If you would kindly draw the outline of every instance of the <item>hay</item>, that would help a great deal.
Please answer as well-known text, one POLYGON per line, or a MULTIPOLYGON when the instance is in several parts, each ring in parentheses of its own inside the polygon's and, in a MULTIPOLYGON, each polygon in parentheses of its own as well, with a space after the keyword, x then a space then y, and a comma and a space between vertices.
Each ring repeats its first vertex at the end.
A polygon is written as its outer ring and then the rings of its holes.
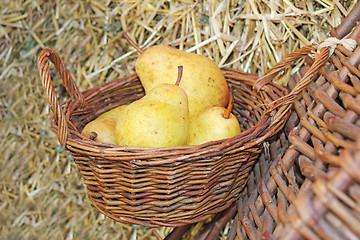
MULTIPOLYGON (((220 65, 240 69, 260 75, 289 53, 307 44, 324 40, 329 36, 330 28, 339 24, 355 3, 351 1, 290 1, 286 0, 270 1, 251 0, 245 1, 203 1, 199 3, 185 0, 169 1, 83 1, 43 1, 39 0, 17 1, 6 0, 0 2, 0 115, 0 191, 0 239, 156 239, 156 234, 163 238, 170 232, 171 228, 158 228, 155 234, 151 229, 117 223, 99 214, 89 201, 80 174, 68 153, 62 150, 50 127, 51 113, 39 80, 36 64, 37 53, 44 47, 53 48, 60 54, 81 90, 87 89, 134 72, 134 63, 138 55, 120 35, 123 29, 145 49, 156 44, 164 44, 207 56, 220 65)), ((57 74, 54 84, 58 94, 63 101, 67 95, 57 74)), ((199 223, 186 234, 186 239, 194 239, 204 223, 199 223)), ((226 236, 226 229, 221 234, 221 240, 226 236)), ((295 72, 302 62, 292 68, 295 72)), ((279 78, 279 82, 285 84, 284 78, 279 78)))

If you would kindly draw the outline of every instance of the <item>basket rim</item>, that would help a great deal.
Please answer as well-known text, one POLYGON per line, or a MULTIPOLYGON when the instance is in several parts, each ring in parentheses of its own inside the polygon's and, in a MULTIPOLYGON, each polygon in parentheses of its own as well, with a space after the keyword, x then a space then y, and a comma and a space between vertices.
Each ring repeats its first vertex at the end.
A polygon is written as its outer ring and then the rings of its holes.
MULTIPOLYGON (((85 155, 99 156, 110 159, 120 152, 125 152, 129 153, 129 159, 133 159, 146 153, 155 157, 172 157, 177 156, 175 159, 179 160, 183 160, 190 157, 195 157, 200 155, 205 152, 208 154, 212 152, 214 156, 220 154, 223 150, 230 151, 243 151, 257 145, 268 137, 268 135, 272 135, 275 131, 271 129, 266 129, 270 126, 272 113, 262 113, 261 119, 256 119, 256 124, 247 129, 234 137, 207 142, 199 145, 189 145, 169 147, 161 147, 157 148, 149 147, 143 147, 121 146, 97 142, 87 138, 83 135, 77 129, 69 128, 69 133, 65 148, 86 148, 88 153, 84 152, 85 155)), ((247 85, 254 85, 258 77, 252 74, 244 72, 240 70, 229 68, 221 68, 227 81, 232 77, 231 74, 226 75, 226 72, 241 75, 236 81, 243 82, 247 85)), ((126 77, 107 82, 93 88, 85 90, 82 93, 86 96, 90 95, 94 96, 100 93, 99 89, 109 86, 116 81, 120 81, 126 77)), ((269 84, 284 96, 288 91, 281 86, 274 83, 269 84)), ((77 99, 70 98, 61 104, 63 108, 69 105, 77 105, 77 99)), ((284 125, 290 115, 290 111, 279 121, 278 126, 284 125)), ((53 130, 57 133, 58 128, 54 116, 52 123, 53 130)), ((160 164, 165 163, 172 162, 174 159, 161 160, 160 164)), ((259 96, 265 103, 270 103, 272 99, 262 99, 261 93, 259 96)), ((137 77, 136 73, 125 76, 131 78, 137 77)), ((67 122, 71 124, 71 121, 67 118, 67 122)), ((141 158, 136 159, 141 161, 141 158)), ((66 113, 67 116, 70 114, 66 113)), ((263 107, 268 108, 268 106, 263 107)))

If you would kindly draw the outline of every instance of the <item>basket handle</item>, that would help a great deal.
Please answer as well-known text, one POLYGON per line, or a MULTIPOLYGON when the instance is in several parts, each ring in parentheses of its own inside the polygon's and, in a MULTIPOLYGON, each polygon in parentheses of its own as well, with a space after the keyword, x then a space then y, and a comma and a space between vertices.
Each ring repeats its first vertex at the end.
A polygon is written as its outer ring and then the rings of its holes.
POLYGON ((269 68, 268 72, 257 80, 253 87, 258 93, 263 86, 267 84, 273 80, 280 72, 284 70, 294 61, 313 53, 319 49, 319 53, 317 54, 313 63, 309 69, 295 86, 291 92, 284 96, 277 99, 270 104, 270 108, 264 113, 269 115, 274 109, 278 109, 273 119, 274 120, 273 124, 277 123, 290 109, 291 106, 297 97, 303 90, 314 78, 321 67, 324 66, 331 54, 330 51, 330 47, 320 47, 316 44, 307 46, 303 47, 293 52, 287 56, 270 69, 269 68))
POLYGON ((270 111, 275 108, 278 108, 285 105, 288 108, 302 91, 313 79, 321 67, 324 66, 327 61, 331 55, 335 50, 336 46, 340 44, 348 50, 353 52, 357 45, 356 40, 349 38, 344 38, 340 40, 332 37, 319 44, 315 44, 303 47, 291 53, 266 72, 266 74, 259 78, 254 85, 254 89, 258 92, 260 91, 262 87, 272 81, 280 72, 284 70, 293 62, 309 54, 317 53, 314 62, 308 70, 296 85, 292 91, 287 95, 275 100, 271 105, 270 111))
POLYGON ((67 120, 64 113, 62 109, 55 90, 53 86, 51 77, 49 69, 49 60, 53 63, 60 75, 64 85, 67 91, 71 98, 77 99, 80 108, 84 107, 84 98, 78 87, 72 78, 63 61, 57 53, 53 50, 49 48, 44 48, 39 54, 37 60, 37 64, 39 72, 41 82, 49 103, 51 109, 54 114, 54 118, 58 126, 57 137, 62 147, 65 147, 66 142, 68 135, 68 125, 67 120))
MULTIPOLYGON (((317 46, 315 45, 310 45, 301 48, 291 53, 284 58, 270 69, 261 77, 255 83, 253 88, 258 92, 262 89, 262 87, 272 81, 279 73, 283 71, 290 65, 295 61, 312 53, 317 50, 317 46)), ((313 74, 317 73, 316 72, 319 68, 321 64, 321 66, 325 63, 329 56, 329 52, 326 53, 324 50, 328 48, 322 48, 322 49, 309 70, 306 75, 313 74)))

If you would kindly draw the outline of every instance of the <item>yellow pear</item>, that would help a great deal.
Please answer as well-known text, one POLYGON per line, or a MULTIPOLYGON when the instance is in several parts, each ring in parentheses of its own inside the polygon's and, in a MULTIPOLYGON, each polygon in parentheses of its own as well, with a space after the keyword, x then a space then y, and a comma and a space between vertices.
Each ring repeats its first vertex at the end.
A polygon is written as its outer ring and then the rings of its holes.
POLYGON ((116 129, 116 143, 121 146, 144 147, 167 147, 187 145, 189 134, 189 127, 188 104, 187 96, 185 92, 178 84, 181 78, 181 66, 179 72, 178 81, 174 84, 165 83, 158 85, 150 91, 142 98, 130 104, 124 109, 117 122, 116 129))
POLYGON ((127 105, 122 105, 105 112, 98 117, 97 120, 103 119, 106 118, 112 118, 116 120, 119 117, 123 110, 127 105))
POLYGON ((136 62, 135 67, 136 72, 146 93, 150 92, 154 87, 161 83, 171 83, 176 76, 177 72, 176 70, 177 66, 182 65, 184 70, 180 86, 186 93, 188 97, 189 109, 189 117, 192 118, 210 107, 217 106, 221 106, 225 107, 228 101, 229 92, 228 91, 227 83, 222 72, 215 62, 204 56, 193 53, 189 53, 167 46, 158 45, 151 47, 145 51, 141 50, 129 37, 124 31, 123 35, 141 54, 136 62))
POLYGON ((190 121, 189 128, 189 145, 197 145, 205 143, 211 141, 219 140, 233 137, 241 133, 240 125, 237 119, 231 112, 233 105, 233 95, 231 90, 230 92, 229 103, 227 109, 222 107, 213 107, 209 108, 204 111, 199 115, 190 121))
POLYGON ((92 121, 87 124, 82 131, 82 134, 89 138, 94 140, 98 142, 106 143, 115 145, 116 143, 115 133, 116 123, 118 118, 121 114, 126 105, 122 105, 104 113, 99 116, 99 117, 92 121))

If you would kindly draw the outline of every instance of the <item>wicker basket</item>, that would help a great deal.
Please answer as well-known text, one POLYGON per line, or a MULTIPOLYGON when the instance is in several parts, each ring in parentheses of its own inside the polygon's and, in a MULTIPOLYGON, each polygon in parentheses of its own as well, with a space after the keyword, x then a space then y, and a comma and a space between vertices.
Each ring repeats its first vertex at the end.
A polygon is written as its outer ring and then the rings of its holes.
POLYGON ((330 51, 326 48, 322 49, 306 76, 290 94, 283 88, 270 82, 275 75, 286 67, 288 63, 317 50, 317 46, 308 46, 291 54, 281 62, 276 69, 272 69, 261 82, 257 82, 257 77, 238 70, 224 68, 223 72, 227 80, 233 87, 235 100, 233 112, 239 119, 243 132, 232 138, 211 142, 196 146, 185 146, 166 148, 146 148, 124 147, 100 143, 87 139, 80 133, 84 125, 104 112, 120 105, 129 103, 143 96, 144 92, 137 75, 131 75, 82 92, 80 92, 57 53, 51 49, 43 49, 38 57, 38 67, 45 92, 54 115, 52 126, 62 146, 71 153, 83 177, 91 200, 96 208, 102 213, 116 221, 153 227, 164 226, 176 227, 200 221, 229 207, 237 198, 245 186, 250 171, 263 149, 263 142, 272 137, 282 129, 290 115, 289 109, 294 98, 315 75, 318 69, 325 63, 330 51), (58 100, 52 84, 49 67, 49 60, 55 65, 71 98, 61 105, 58 100))
MULTIPOLYGON (((239 199, 235 218, 227 239, 360 239, 360 84, 360 48, 357 44, 355 51, 350 51, 339 45, 326 65, 319 70, 319 74, 294 101, 294 109, 285 127, 286 131, 281 136, 289 140, 290 146, 282 149, 278 143, 270 148, 270 161, 265 161, 262 167, 268 171, 255 171, 255 177, 250 177, 245 195, 239 199)), ((352 30, 348 37, 360 43, 360 24, 353 29, 356 22, 360 17, 360 7, 358 3, 355 8, 339 27, 332 31, 333 35, 342 38, 352 30)), ((309 66, 304 66, 298 73, 291 77, 289 84, 290 88, 294 88, 302 77, 307 74, 309 66)), ((312 64, 311 60, 307 58, 307 63, 312 64)))

